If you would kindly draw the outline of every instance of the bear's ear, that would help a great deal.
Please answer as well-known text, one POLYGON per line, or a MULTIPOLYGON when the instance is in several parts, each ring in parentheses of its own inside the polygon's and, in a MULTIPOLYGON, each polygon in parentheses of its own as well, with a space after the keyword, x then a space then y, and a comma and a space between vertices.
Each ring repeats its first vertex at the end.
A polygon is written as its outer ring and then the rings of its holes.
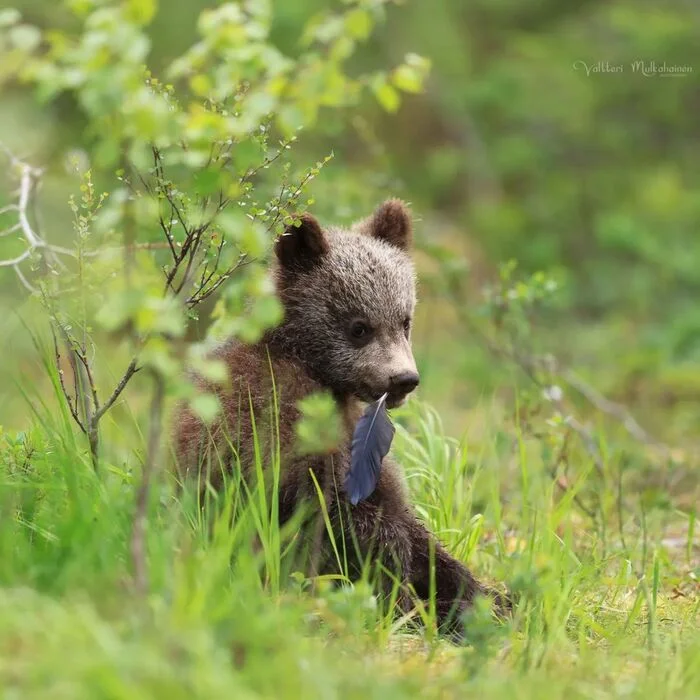
POLYGON ((362 227, 366 233, 384 241, 402 250, 408 250, 412 243, 412 227, 411 212, 408 206, 402 201, 398 199, 389 199, 382 203, 369 218, 364 221, 362 227))
POLYGON ((281 266, 287 269, 307 269, 313 266, 318 260, 329 251, 329 245, 318 221, 311 214, 305 213, 297 217, 300 223, 289 225, 284 232, 277 240, 275 246, 275 252, 281 266))

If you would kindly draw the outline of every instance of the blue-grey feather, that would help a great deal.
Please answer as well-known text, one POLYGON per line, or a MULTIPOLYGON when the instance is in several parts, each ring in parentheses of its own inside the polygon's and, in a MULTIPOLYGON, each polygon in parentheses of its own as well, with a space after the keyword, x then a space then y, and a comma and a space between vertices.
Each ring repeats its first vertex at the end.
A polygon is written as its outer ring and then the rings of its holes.
POLYGON ((389 417, 386 406, 387 394, 384 394, 380 399, 369 406, 357 423, 353 436, 351 447, 351 464, 345 482, 345 489, 350 501, 354 505, 369 497, 375 489, 379 479, 382 461, 389 451, 395 431, 394 427, 389 417))

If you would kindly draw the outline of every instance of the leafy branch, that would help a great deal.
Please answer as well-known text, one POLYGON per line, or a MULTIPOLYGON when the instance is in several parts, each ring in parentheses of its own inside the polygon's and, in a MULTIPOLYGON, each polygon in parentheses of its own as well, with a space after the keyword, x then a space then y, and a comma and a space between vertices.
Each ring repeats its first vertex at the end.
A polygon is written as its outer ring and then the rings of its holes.
POLYGON ((321 111, 357 105, 363 91, 371 90, 387 109, 398 107, 399 92, 418 92, 427 74, 428 62, 413 54, 392 71, 350 76, 347 63, 357 44, 366 40, 389 0, 350 0, 341 11, 319 14, 307 24, 300 55, 286 56, 271 41, 272 15, 262 4, 226 2, 199 14, 196 41, 164 69, 162 82, 145 67, 150 44, 149 24, 155 14, 156 2, 144 7, 110 1, 70 6, 76 17, 69 30, 44 32, 27 24, 17 33, 21 13, 6 14, 0 30, 26 40, 0 43, 0 52, 11 46, 12 65, 22 65, 12 77, 38 91, 49 102, 66 92, 83 114, 90 137, 90 168, 83 175, 80 201, 71 200, 76 238, 75 251, 48 244, 31 222, 42 172, 8 154, 19 179, 18 199, 0 212, 18 216, 0 235, 22 234, 23 252, 0 262, 0 267, 12 267, 25 288, 39 297, 48 312, 61 394, 77 427, 86 436, 94 468, 100 460, 100 424, 141 369, 154 379, 147 446, 132 533, 132 555, 136 586, 143 593, 148 585, 145 532, 149 492, 158 466, 164 401, 168 394, 190 399, 195 389, 183 379, 182 339, 200 304, 217 296, 212 314, 216 330, 250 343, 279 321, 282 312, 264 262, 275 235, 309 204, 301 196, 329 158, 293 175, 286 155, 300 129, 314 125, 321 111), (100 385, 100 337, 129 346, 125 369, 107 392, 100 385), (91 168, 99 180, 109 182, 110 194, 96 195, 91 168), (27 266, 40 253, 41 273, 32 278, 27 266))

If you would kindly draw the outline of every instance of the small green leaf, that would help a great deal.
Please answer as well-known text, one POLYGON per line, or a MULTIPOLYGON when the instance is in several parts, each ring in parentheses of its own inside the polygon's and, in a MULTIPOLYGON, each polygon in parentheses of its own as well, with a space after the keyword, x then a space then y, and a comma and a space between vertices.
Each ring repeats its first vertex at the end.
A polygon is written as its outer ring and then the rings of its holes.
POLYGON ((20 21, 21 17, 19 11, 14 8, 8 8, 0 11, 0 27, 7 27, 16 24, 20 21))
POLYGON ((404 92, 415 93, 419 93, 422 89, 422 77, 415 69, 407 65, 401 65, 394 70, 391 77, 393 85, 404 92))
POLYGON ((192 399, 190 405, 192 410, 204 423, 209 424, 217 417, 221 409, 220 401, 214 394, 200 394, 192 399))
POLYGON ((261 89, 249 94, 245 102, 245 113, 249 119, 259 121, 269 114, 274 112, 277 104, 277 100, 276 96, 264 90, 261 89))
POLYGON ((145 25, 151 22, 157 9, 157 5, 156 0, 129 0, 127 7, 128 15, 130 19, 138 24, 145 25))
POLYGON ((252 139, 247 139, 234 145, 232 152, 232 159, 236 169, 240 174, 243 174, 251 169, 261 165, 264 159, 263 149, 259 143, 252 139))
POLYGON ((301 109, 296 104, 286 104, 281 106, 276 115, 277 121, 281 129, 288 135, 292 134, 304 125, 304 115, 301 109))
POLYGON ((212 93, 213 87, 211 79, 206 75, 201 73, 192 76, 189 82, 191 90, 199 97, 207 97, 212 93))
POLYGON ((355 8, 347 13, 345 17, 345 27, 348 33, 353 37, 360 40, 366 39, 370 34, 372 27, 372 20, 368 11, 360 8, 355 8))
POLYGON ((392 73, 391 78, 393 85, 404 92, 415 93, 422 91, 424 83, 428 75, 430 68, 430 60, 416 54, 411 53, 406 55, 404 63, 396 68, 392 73))
POLYGON ((196 173, 193 179, 196 192, 201 195, 208 195, 213 193, 220 189, 221 185, 221 171, 215 168, 206 168, 196 173))
POLYGON ((36 27, 25 24, 22 24, 12 27, 9 32, 10 41, 17 48, 30 52, 37 48, 41 41, 41 33, 36 27))
POLYGON ((229 378, 228 368, 225 362, 218 360, 205 359, 199 364, 197 366, 198 371, 207 379, 212 382, 220 384, 224 384, 229 378))
POLYGON ((301 416, 295 427, 298 442, 297 448, 301 454, 322 454, 331 452, 338 446, 342 433, 342 423, 335 402, 330 394, 326 392, 319 392, 310 395, 299 401, 298 405, 301 416))
POLYGON ((391 113, 396 112, 400 104, 400 97, 398 91, 382 78, 375 81, 372 87, 375 96, 380 104, 386 111, 391 113))

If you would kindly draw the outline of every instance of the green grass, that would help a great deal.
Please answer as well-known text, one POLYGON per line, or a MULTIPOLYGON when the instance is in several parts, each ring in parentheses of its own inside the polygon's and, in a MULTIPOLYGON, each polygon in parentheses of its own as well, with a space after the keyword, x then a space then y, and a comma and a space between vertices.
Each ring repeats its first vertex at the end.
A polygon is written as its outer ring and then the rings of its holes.
POLYGON ((56 398, 29 395, 26 402, 33 407, 24 435, 0 434, 0 689, 6 698, 353 698, 389 700, 395 698, 696 698, 700 696, 700 650, 697 534, 693 515, 675 508, 672 491, 664 499, 639 489, 634 474, 619 474, 627 446, 600 441, 605 463, 601 473, 581 446, 571 446, 566 474, 550 472, 551 451, 546 440, 533 438, 514 426, 491 420, 487 404, 481 406, 480 422, 491 428, 457 440, 446 436, 436 412, 414 400, 401 412, 394 452, 406 469, 409 487, 420 514, 454 552, 486 580, 506 582, 520 597, 511 621, 500 625, 478 609, 468 622, 466 644, 457 647, 436 636, 430 608, 400 620, 374 598, 367 583, 337 588, 322 580, 315 585, 293 570, 289 548, 294 532, 280 531, 259 494, 245 501, 239 489, 226 500, 228 511, 213 519, 199 513, 186 493, 182 498, 162 479, 149 507, 148 543, 150 587, 145 600, 133 590, 129 552, 134 487, 143 450, 138 407, 133 417, 123 408, 104 430, 105 460, 96 476, 85 447, 56 398), (228 526, 232 509, 238 514, 233 526, 228 526), (592 518, 578 504, 591 505, 592 518))

